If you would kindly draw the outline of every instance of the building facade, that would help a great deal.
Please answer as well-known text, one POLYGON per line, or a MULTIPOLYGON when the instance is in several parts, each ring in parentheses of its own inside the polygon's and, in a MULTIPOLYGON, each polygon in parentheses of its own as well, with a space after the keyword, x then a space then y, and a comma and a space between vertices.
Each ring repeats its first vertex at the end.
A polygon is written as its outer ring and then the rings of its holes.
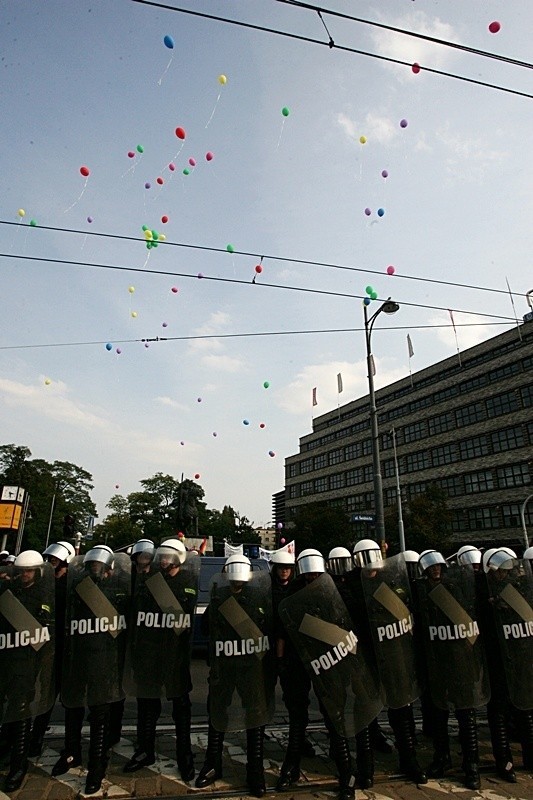
MULTIPOLYGON (((407 501, 434 483, 447 493, 454 541, 490 545, 494 542, 524 542, 519 511, 530 493, 533 465, 533 321, 515 328, 462 352, 460 356, 451 357, 377 391, 376 398, 379 426, 380 459, 385 507, 397 503, 396 477, 392 430, 396 439, 398 470, 403 500, 407 501)), ((312 502, 325 501, 344 510, 354 524, 354 539, 372 535, 374 505, 371 425, 368 395, 313 419, 313 432, 302 437, 298 453, 285 459, 284 509, 279 494, 275 496, 274 508, 283 510, 283 519, 274 518, 289 527, 299 508, 312 502)), ((533 525, 533 499, 526 507, 526 525, 533 525)))

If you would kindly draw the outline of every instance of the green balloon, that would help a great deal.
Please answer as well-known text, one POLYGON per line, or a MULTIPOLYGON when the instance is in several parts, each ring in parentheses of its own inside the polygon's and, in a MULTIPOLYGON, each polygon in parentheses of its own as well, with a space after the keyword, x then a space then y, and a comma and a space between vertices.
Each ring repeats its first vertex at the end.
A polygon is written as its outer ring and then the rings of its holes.
POLYGON ((158 240, 159 236, 158 232, 156 230, 152 230, 152 239, 156 241, 158 240))
POLYGON ((147 225, 146 224, 142 226, 142 230, 145 231, 149 229, 147 225))
POLYGON ((188 168, 184 168, 183 170, 183 174, 185 175, 189 175, 190 174, 190 170, 188 168))
POLYGON ((29 224, 33 227, 37 225, 37 223, 35 219, 31 219, 29 224))
POLYGON ((233 245, 229 244, 228 244, 226 248, 227 252, 232 253, 234 253, 234 249, 233 245))
POLYGON ((368 285, 365 290, 366 293, 371 296, 374 291, 373 287, 370 285, 368 285))
POLYGON ((270 384, 269 381, 264 381, 263 385, 265 389, 269 388, 270 384))
POLYGON ((137 145, 136 149, 138 153, 143 153, 144 151, 144 147, 141 145, 137 145))
POLYGON ((378 297, 378 293, 376 291, 372 291, 371 295, 370 296, 372 300, 376 300, 378 297))
POLYGON ((288 107, 283 107, 281 112, 284 117, 288 117, 290 113, 290 111, 288 107))

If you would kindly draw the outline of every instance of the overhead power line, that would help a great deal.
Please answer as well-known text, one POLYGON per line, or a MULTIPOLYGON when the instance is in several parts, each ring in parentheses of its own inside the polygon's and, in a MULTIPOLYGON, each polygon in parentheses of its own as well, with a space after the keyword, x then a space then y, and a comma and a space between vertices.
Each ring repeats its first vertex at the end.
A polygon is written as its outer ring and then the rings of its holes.
MULTIPOLYGON (((371 275, 383 277, 383 270, 378 270, 335 263, 267 254, 259 255, 255 252, 233 250, 232 255, 248 257, 264 261, 281 262, 307 266, 311 266, 371 275)), ((502 289, 472 284, 465 284, 440 279, 395 273, 396 278, 457 288, 484 291, 508 296, 524 297, 524 293, 516 292, 510 292, 508 288, 502 289)), ((133 242, 146 243, 144 238, 100 232, 40 225, 35 225, 33 229, 45 230, 133 242)), ((165 247, 175 247, 223 254, 227 255, 227 249, 218 247, 212 247, 196 244, 166 240, 158 243, 165 247)), ((0 220, 0 225, 20 226, 20 222, 0 220)))
MULTIPOLYGON (((10 258, 25 261, 36 261, 44 263, 59 264, 135 273, 164 275, 189 279, 210 281, 250 287, 252 285, 261 289, 275 289, 349 299, 364 300, 367 296, 352 293, 283 284, 268 283, 264 281, 252 283, 241 279, 207 275, 176 272, 168 270, 159 270, 121 265, 96 263, 53 258, 29 256, 20 254, 0 253, 0 258, 10 258)), ((516 317, 465 310, 454 307, 452 311, 486 318, 516 322, 516 317)), ((397 302, 406 307, 421 308, 429 310, 450 312, 450 308, 406 301, 398 299, 397 302)), ((384 302, 386 298, 376 298, 374 302, 384 302)))
MULTIPOLYGON (((132 2, 147 6, 207 19, 280 36, 294 40, 324 46, 344 52, 373 58, 378 60, 411 68, 413 63, 360 49, 336 44, 332 40, 326 41, 290 32, 211 14, 173 6, 153 0, 132 0, 132 2)), ((456 73, 452 73, 420 64, 421 69, 426 72, 450 78, 475 85, 481 86, 528 99, 533 99, 533 94, 507 87, 467 77, 456 73)))

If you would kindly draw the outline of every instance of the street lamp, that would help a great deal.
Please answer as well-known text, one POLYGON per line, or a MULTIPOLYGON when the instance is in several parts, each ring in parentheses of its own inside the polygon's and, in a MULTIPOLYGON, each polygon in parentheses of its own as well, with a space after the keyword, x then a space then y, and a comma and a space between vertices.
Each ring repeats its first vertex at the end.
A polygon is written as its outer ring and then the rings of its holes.
POLYGON ((374 491, 375 521, 376 538, 385 556, 385 535, 383 490, 379 451, 379 431, 374 386, 374 363, 371 348, 371 335, 376 320, 380 313, 392 314, 397 312, 401 306, 389 297, 369 318, 367 308, 368 304, 365 302, 363 307, 364 313, 365 337, 368 376, 370 407, 372 439, 373 474, 374 491))

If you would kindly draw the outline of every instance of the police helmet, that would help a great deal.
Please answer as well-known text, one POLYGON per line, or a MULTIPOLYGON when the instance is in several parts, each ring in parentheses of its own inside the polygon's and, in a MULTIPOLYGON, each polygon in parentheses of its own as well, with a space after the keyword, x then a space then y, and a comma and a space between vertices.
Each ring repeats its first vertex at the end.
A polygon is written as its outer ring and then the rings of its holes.
POLYGON ((105 545, 103 546, 97 546, 86 553, 83 559, 83 564, 84 566, 95 562, 101 564, 103 568, 113 569, 114 565, 114 553, 105 545))
POLYGON ((291 553, 285 550, 279 550, 274 552, 273 551, 270 561, 271 564, 283 567, 294 567, 295 563, 295 558, 294 553, 291 553))
POLYGON ((144 556, 148 556, 151 561, 154 557, 155 551, 155 547, 154 542, 148 539, 139 539, 133 546, 130 553, 130 557, 132 561, 136 561, 138 556, 142 553, 144 556))
POLYGON ((402 552, 406 565, 408 575, 411 580, 419 576, 419 569, 418 565, 419 557, 419 553, 413 550, 406 550, 402 552))
POLYGON ((523 557, 524 559, 533 560, 533 546, 528 548, 524 551, 523 557))
POLYGON ((98 549, 106 551, 111 554, 113 554, 113 551, 111 547, 110 547, 106 544, 97 544, 91 549, 98 549))
POLYGON ((353 558, 355 566, 360 567, 366 567, 371 565, 375 568, 382 566, 383 558, 379 544, 373 540, 369 539, 363 539, 355 544, 353 551, 353 558))
POLYGON ((503 569, 508 570, 512 569, 514 565, 513 562, 517 555, 509 548, 503 547, 494 550, 486 560, 484 564, 484 570, 487 574, 491 570, 503 569))
POLYGON ((492 554, 493 554, 499 549, 497 548, 489 548, 489 549, 485 551, 482 555, 482 566, 485 573, 489 572, 488 571, 487 563, 492 554))
POLYGON ((0 551, 0 561, 2 561, 6 559, 9 554, 9 551, 5 550, 1 550, 3 551, 0 551))
POLYGON ((299 555, 296 561, 298 575, 302 575, 310 573, 325 573, 325 562, 321 553, 315 549, 304 549, 299 555))
POLYGON ((11 554, 6 556, 5 561, 6 564, 10 564, 14 563, 16 557, 13 555, 11 554))
POLYGON ((67 564, 75 557, 75 550, 73 545, 65 541, 59 541, 50 545, 43 551, 43 555, 48 562, 52 556, 67 564))
POLYGON ((422 552, 419 558, 419 568, 422 575, 429 567, 439 564, 447 568, 447 563, 442 554, 436 550, 430 549, 422 552))
POLYGON ((32 550, 27 550, 22 552, 17 556, 14 559, 13 563, 15 568, 22 570, 31 569, 40 569, 44 563, 42 556, 38 551, 32 550))
POLYGON ((228 557, 225 562, 224 571, 228 576, 229 581, 236 582, 248 582, 250 579, 252 570, 250 559, 242 554, 235 554, 228 557))
POLYGON ((353 565, 352 557, 348 549, 341 546, 339 546, 334 548, 329 552, 326 563, 328 573, 338 576, 342 575, 351 569, 353 565))
POLYGON ((480 549, 472 545, 464 545, 457 551, 457 563, 460 565, 472 565, 481 564, 482 554, 480 549))
POLYGON ((177 538, 171 538, 162 542, 155 552, 154 560, 156 559, 160 562, 163 560, 168 563, 172 564, 176 566, 180 566, 186 561, 187 553, 184 543, 177 538))

